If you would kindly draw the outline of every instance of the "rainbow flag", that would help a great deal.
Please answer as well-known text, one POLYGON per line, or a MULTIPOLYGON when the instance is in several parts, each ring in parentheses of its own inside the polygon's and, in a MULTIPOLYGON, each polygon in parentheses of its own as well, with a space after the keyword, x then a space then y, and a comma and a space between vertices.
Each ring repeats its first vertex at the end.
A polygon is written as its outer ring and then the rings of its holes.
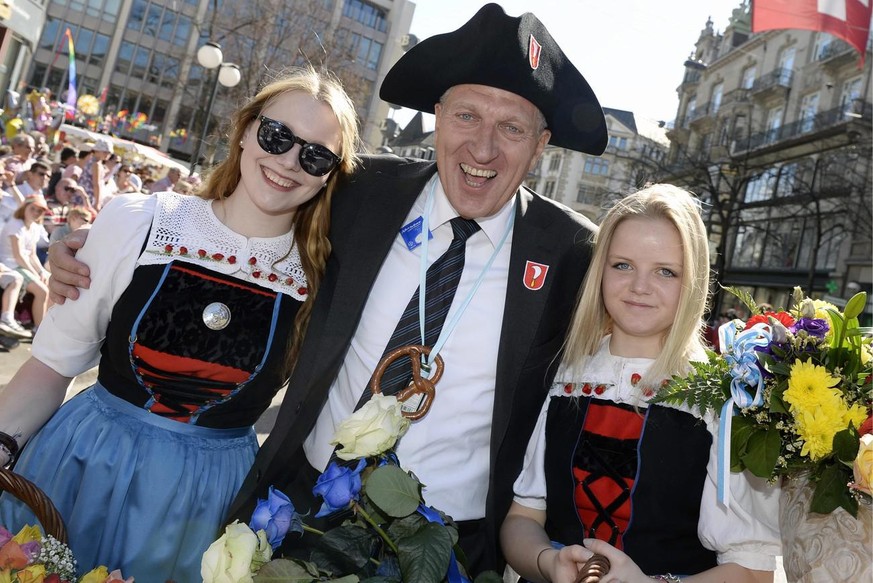
POLYGON ((68 79, 68 88, 66 101, 67 109, 67 117, 71 118, 74 117, 77 105, 76 73, 75 54, 73 39, 69 28, 66 28, 65 35, 68 41, 69 68, 68 79))

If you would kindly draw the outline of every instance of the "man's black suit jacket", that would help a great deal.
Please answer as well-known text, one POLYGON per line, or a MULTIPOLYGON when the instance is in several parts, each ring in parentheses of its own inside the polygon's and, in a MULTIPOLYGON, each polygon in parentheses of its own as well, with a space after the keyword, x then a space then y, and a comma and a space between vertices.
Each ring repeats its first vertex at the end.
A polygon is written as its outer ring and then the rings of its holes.
MULTIPOLYGON (((330 236, 332 250, 300 355, 272 432, 263 445, 231 509, 230 516, 248 522, 257 497, 265 498, 270 484, 281 490, 294 476, 297 468, 288 466, 312 428, 345 357, 376 276, 411 207, 436 168, 436 163, 388 156, 364 157, 363 168, 336 192, 332 207, 330 236)), ((486 524, 490 552, 486 568, 503 568, 497 535, 512 499, 512 485, 520 470, 528 440, 552 378, 580 285, 590 261, 590 239, 594 225, 587 218, 523 188, 517 203, 495 387, 486 524), (534 291, 526 288, 523 281, 527 260, 549 266, 543 288, 534 291)))

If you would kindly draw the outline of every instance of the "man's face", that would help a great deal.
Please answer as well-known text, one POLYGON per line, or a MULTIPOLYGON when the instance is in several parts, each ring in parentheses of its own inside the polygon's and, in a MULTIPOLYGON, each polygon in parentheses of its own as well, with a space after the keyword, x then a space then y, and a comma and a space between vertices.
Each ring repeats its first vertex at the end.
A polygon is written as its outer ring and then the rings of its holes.
POLYGON ((69 204, 76 182, 69 178, 63 178, 55 185, 54 194, 55 199, 63 204, 69 204))
POLYGON ((29 139, 16 144, 13 147, 13 153, 17 156, 21 158, 26 158, 30 157, 33 153, 35 149, 35 142, 31 139, 29 139))
POLYGON ((181 176, 181 171, 177 169, 174 168, 169 170, 168 175, 169 178, 172 183, 175 184, 178 182, 181 176))
POLYGON ((50 172, 46 168, 38 167, 33 167, 28 173, 28 184, 35 190, 41 190, 48 186, 50 176, 50 172))
POLYGON ((450 202, 461 216, 472 219, 494 215, 511 199, 529 171, 534 167, 551 134, 548 130, 542 129, 538 110, 531 102, 511 92, 483 85, 459 85, 452 88, 435 108, 435 147, 440 180, 450 202))

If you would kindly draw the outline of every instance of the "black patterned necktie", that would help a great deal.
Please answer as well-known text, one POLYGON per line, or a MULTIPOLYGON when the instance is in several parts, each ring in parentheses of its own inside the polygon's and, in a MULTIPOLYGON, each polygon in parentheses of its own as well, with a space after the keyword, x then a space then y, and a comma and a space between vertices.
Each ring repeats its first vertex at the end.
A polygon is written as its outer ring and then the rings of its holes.
MULTIPOLYGON (((425 316, 425 345, 431 347, 435 344, 439 337, 459 283, 465 262, 465 248, 467 239, 481 228, 475 221, 457 217, 450 221, 454 236, 449 248, 428 268, 426 275, 425 316)), ((421 338, 419 321, 419 286, 412 296, 383 352, 383 356, 400 347, 421 344, 421 338)), ((385 370, 380 385, 382 393, 389 395, 396 393, 408 385, 412 377, 412 371, 409 359, 405 357, 396 360, 385 370)), ((370 398, 371 392, 368 382, 356 407, 359 408, 370 398)))

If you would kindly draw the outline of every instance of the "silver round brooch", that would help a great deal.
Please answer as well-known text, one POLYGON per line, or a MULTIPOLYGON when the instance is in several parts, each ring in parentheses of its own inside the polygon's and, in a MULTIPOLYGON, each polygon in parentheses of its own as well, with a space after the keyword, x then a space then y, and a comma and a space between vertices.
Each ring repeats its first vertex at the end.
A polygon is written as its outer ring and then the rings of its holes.
POLYGON ((213 302, 205 307, 202 314, 202 318, 205 325, 212 330, 221 330, 228 326, 231 319, 231 313, 229 308, 225 304, 218 302, 213 302))

